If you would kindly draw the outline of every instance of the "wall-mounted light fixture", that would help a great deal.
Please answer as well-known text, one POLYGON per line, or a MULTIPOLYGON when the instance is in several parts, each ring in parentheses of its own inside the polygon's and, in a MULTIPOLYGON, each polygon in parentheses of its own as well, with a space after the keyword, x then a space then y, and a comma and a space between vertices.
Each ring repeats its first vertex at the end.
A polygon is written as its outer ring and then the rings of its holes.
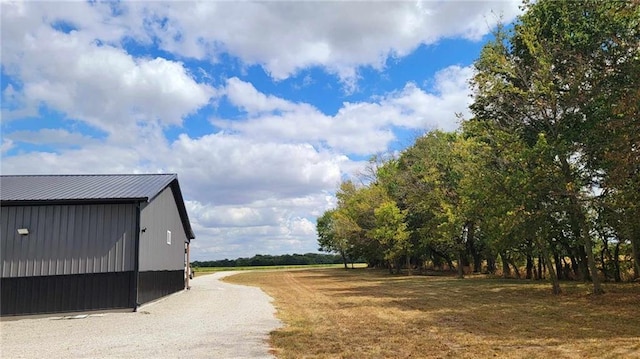
POLYGON ((29 234, 29 230, 26 228, 21 228, 17 229, 18 234, 21 235, 25 236, 29 234))

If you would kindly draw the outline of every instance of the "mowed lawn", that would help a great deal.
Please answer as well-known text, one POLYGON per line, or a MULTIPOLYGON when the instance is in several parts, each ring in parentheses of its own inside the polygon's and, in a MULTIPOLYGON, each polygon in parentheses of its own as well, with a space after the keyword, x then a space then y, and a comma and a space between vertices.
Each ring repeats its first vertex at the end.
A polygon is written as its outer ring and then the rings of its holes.
POLYGON ((271 343, 278 358, 558 358, 640 358, 640 283, 605 284, 606 294, 597 297, 589 294, 589 284, 569 282, 562 283, 564 294, 558 297, 551 295, 548 283, 471 277, 461 280, 447 276, 395 276, 379 270, 310 269, 304 270, 246 272, 226 278, 227 282, 258 286, 274 298, 279 317, 286 325, 271 334, 271 343))

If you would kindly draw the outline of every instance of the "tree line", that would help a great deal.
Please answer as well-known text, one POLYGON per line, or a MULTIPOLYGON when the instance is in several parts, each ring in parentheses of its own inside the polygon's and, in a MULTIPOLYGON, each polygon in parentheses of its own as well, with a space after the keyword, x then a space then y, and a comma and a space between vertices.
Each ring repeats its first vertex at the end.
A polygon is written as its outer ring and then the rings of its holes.
POLYGON ((457 270, 460 277, 467 271, 496 273, 499 269, 504 276, 551 279, 553 293, 560 293, 559 279, 591 280, 594 294, 602 293, 601 280, 618 281, 640 279, 640 0, 613 2, 593 0, 579 2, 542 0, 523 3, 524 12, 510 28, 499 27, 474 64, 472 117, 461 121, 460 129, 453 132, 431 131, 418 138, 413 145, 395 156, 387 158, 375 157, 370 161, 369 174, 362 182, 344 181, 337 192, 337 207, 324 213, 317 221, 318 242, 321 250, 338 253, 346 266, 350 258, 363 258, 372 266, 411 271, 427 266, 457 270))
POLYGON ((339 264, 343 262, 339 255, 312 253, 304 254, 266 255, 258 254, 249 258, 243 258, 205 261, 195 261, 190 263, 194 267, 236 267, 259 266, 301 265, 328 264, 339 264))

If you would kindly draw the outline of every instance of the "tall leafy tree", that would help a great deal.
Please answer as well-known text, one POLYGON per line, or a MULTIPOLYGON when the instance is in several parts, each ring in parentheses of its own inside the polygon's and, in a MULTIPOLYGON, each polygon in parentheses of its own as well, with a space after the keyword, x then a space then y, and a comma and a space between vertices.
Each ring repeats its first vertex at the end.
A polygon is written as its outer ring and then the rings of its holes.
POLYGON ((602 211, 607 214, 603 218, 613 230, 619 241, 627 241, 631 243, 634 277, 640 279, 640 220, 640 173, 640 113, 640 0, 619 2, 604 2, 597 7, 602 19, 597 29, 599 37, 592 43, 591 60, 593 69, 598 75, 590 98, 586 99, 586 106, 593 121, 593 128, 584 139, 584 151, 590 167, 594 168, 599 185, 603 192, 602 211))
POLYGON ((463 268, 465 260, 465 241, 473 222, 469 217, 462 204, 459 189, 459 184, 464 166, 460 165, 461 159, 456 149, 457 143, 460 139, 458 133, 447 133, 439 131, 432 131, 417 139, 415 144, 404 152, 399 158, 398 163, 399 168, 407 174, 399 180, 404 190, 400 195, 403 204, 409 213, 415 213, 408 219, 415 227, 411 229, 420 232, 424 244, 434 252, 446 257, 451 253, 455 254, 459 276, 463 277, 463 268))
MULTIPOLYGON (((602 293, 595 260, 588 213, 596 193, 593 181, 599 170, 589 165, 585 139, 596 135, 592 132, 599 124, 610 120, 610 110, 598 115, 596 103, 602 101, 602 85, 608 83, 618 64, 611 62, 614 43, 630 42, 637 52, 637 39, 628 38, 636 33, 622 30, 633 17, 620 18, 620 29, 611 26, 611 21, 616 18, 612 8, 616 6, 613 2, 585 1, 580 3, 544 0, 524 3, 525 13, 518 20, 511 35, 499 30, 495 41, 486 46, 476 64, 477 74, 473 81, 475 88, 475 102, 472 109, 477 118, 495 123, 502 130, 516 133, 531 147, 535 146, 543 134, 550 155, 545 163, 550 180, 544 188, 548 195, 539 206, 557 206, 558 212, 565 212, 570 236, 581 245, 580 254, 586 258, 595 293, 602 293), (616 36, 624 36, 625 40, 616 40, 616 36)), ((626 61, 632 55, 628 54, 618 58, 626 61)), ((638 7, 637 1, 629 6, 638 7)))
POLYGON ((349 237, 339 226, 342 224, 336 210, 327 210, 322 216, 318 217, 316 227, 318 238, 319 250, 327 252, 337 252, 341 257, 346 270, 348 267, 348 261, 347 254, 350 248, 349 237))
POLYGON ((377 207, 374 211, 376 225, 371 231, 371 236, 380 242, 384 250, 384 256, 390 263, 394 263, 398 274, 400 270, 399 259, 403 256, 406 260, 407 271, 411 274, 410 256, 411 252, 411 243, 409 240, 409 234, 405 220, 406 212, 400 210, 394 201, 390 200, 386 200, 377 207))

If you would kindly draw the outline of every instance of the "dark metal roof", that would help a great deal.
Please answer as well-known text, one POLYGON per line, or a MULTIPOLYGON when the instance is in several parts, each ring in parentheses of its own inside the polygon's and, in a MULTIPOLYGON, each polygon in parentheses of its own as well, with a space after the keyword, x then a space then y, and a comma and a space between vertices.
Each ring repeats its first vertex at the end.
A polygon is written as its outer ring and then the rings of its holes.
POLYGON ((151 199, 166 187, 172 181, 178 177, 174 174, 155 174, 153 175, 48 175, 0 176, 0 184, 1 188, 0 197, 1 201, 43 201, 76 200, 119 199, 151 199))
POLYGON ((129 202, 150 201, 170 184, 188 237, 193 240, 194 235, 189 221, 176 174, 134 174, 118 175, 113 175, 0 175, 0 201, 4 204, 21 204, 40 203, 47 204, 77 202, 129 202))

